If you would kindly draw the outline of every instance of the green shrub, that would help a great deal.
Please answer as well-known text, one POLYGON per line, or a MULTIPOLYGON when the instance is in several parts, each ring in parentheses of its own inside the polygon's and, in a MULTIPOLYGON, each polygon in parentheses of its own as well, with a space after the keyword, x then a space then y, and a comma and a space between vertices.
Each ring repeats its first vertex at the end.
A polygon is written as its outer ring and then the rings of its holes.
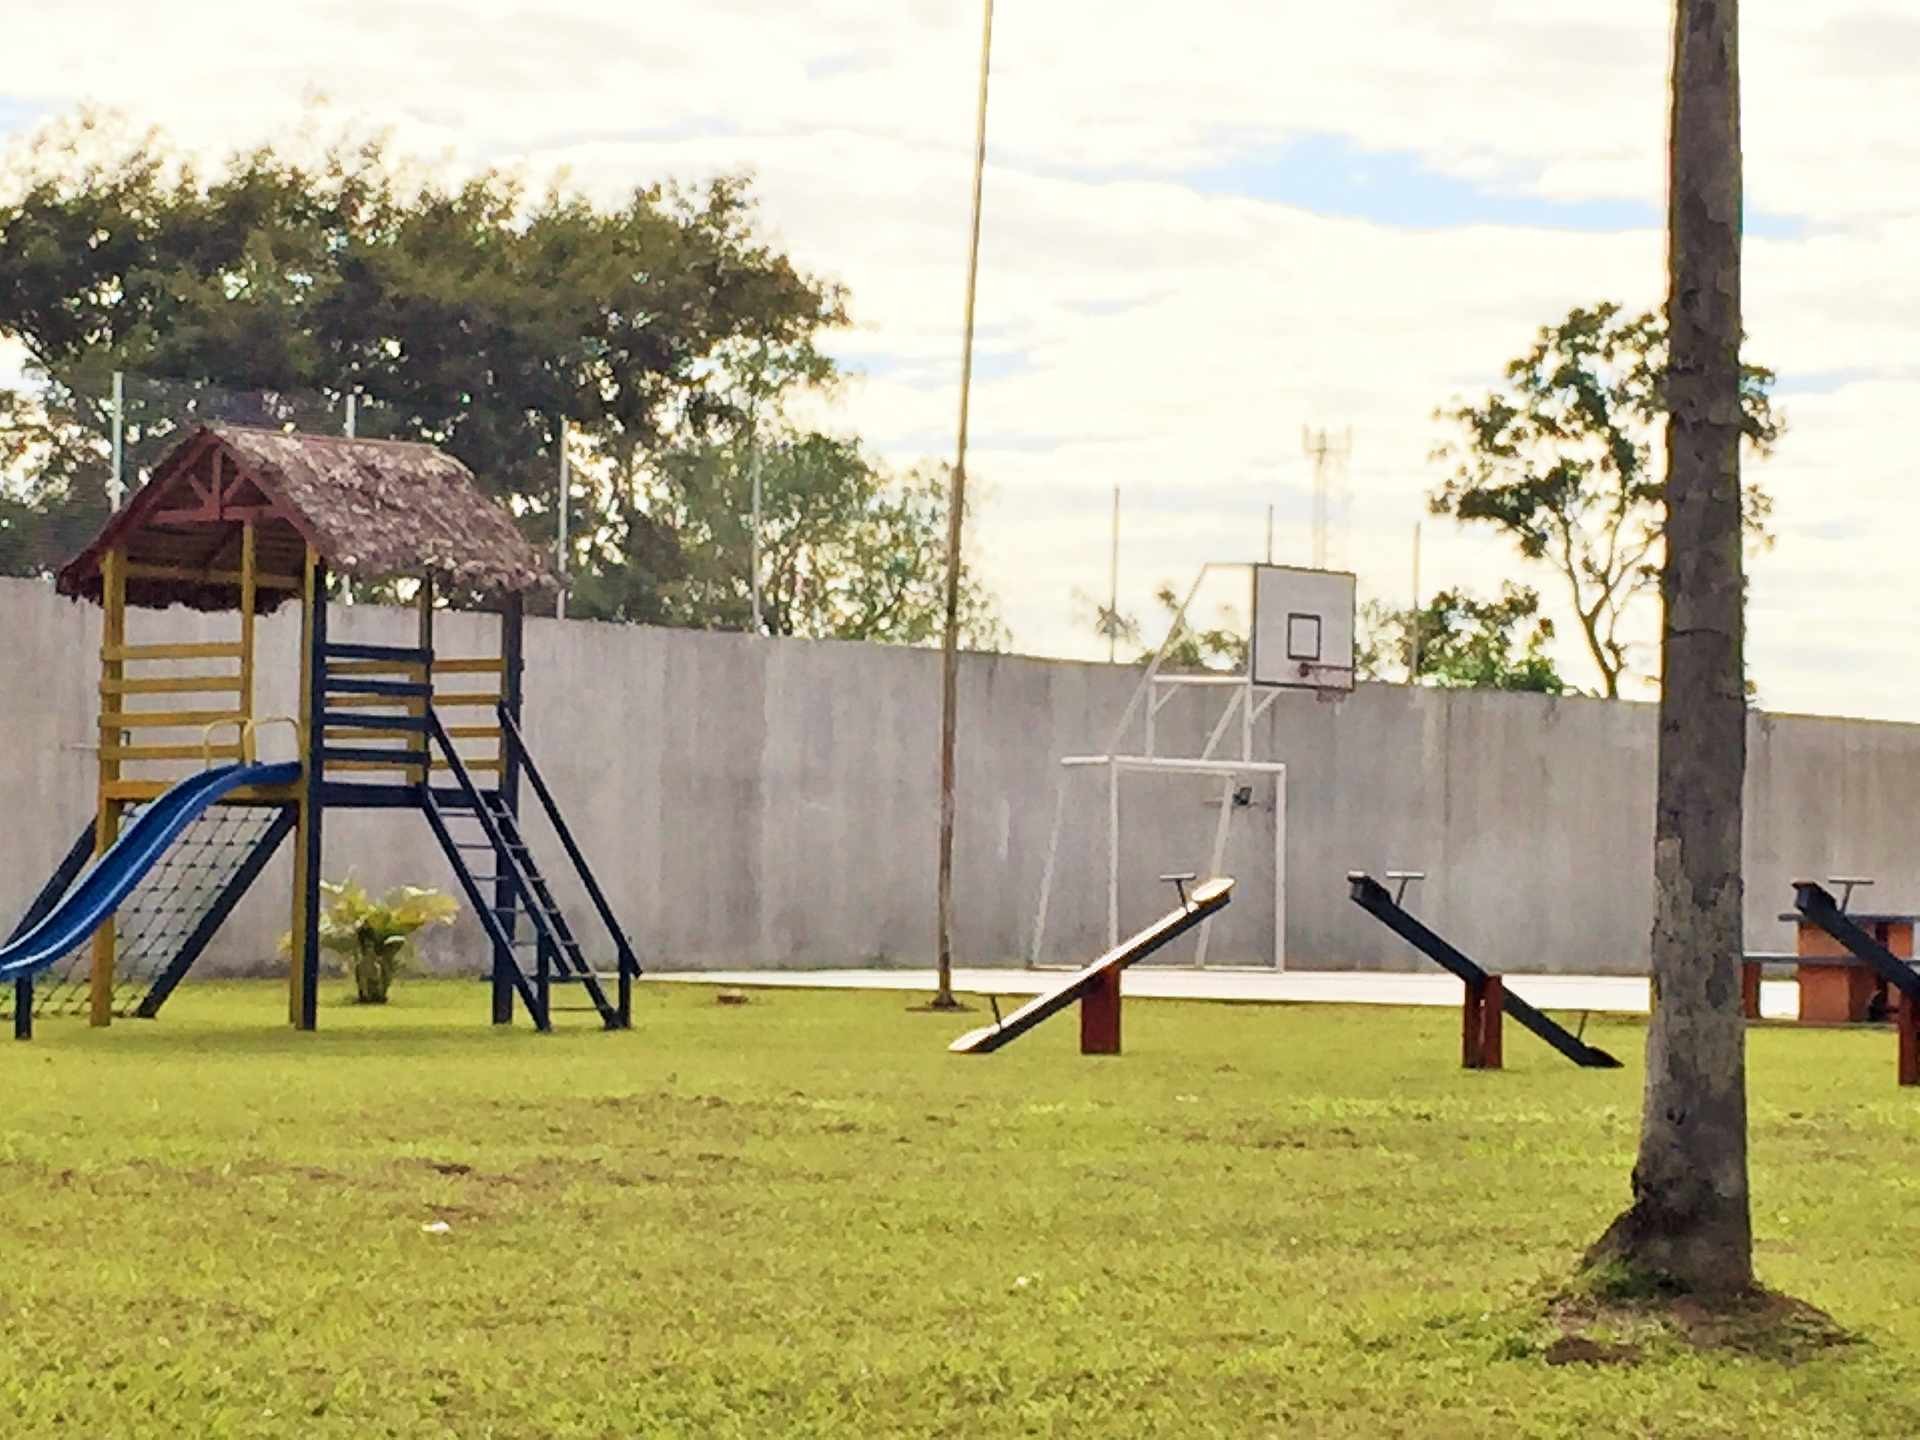
MULTIPOLYGON (((341 957, 345 971, 354 979, 358 1001, 368 1004, 386 1004, 394 977, 418 957, 412 937, 428 925, 452 924, 459 911, 453 898, 434 890, 400 885, 376 900, 350 875, 343 883, 322 883, 322 889, 330 898, 321 911, 318 934, 322 948, 341 957)), ((283 951, 292 947, 291 933, 282 940, 283 951)))

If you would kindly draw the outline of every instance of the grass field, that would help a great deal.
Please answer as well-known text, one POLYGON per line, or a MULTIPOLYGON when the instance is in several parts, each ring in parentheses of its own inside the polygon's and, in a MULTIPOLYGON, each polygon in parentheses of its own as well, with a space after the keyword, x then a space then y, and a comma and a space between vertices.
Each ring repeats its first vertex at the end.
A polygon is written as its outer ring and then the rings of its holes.
POLYGON ((281 990, 264 984, 187 987, 159 1023, 126 1022, 103 1034, 49 1022, 36 1042, 3 1050, 6 1256, 0 1434, 115 1436, 799 1436, 803 1435, 1912 1436, 1919 1433, 1920 1096, 1895 1090, 1888 1034, 1757 1030, 1751 1041, 1756 1228, 1763 1279, 1827 1309, 1860 1340, 1793 1362, 1643 1334, 1634 1364, 1557 1364, 1544 1298, 1622 1200, 1637 1122, 1639 1027, 1596 1024, 1588 1035, 1633 1061, 1624 1072, 1579 1072, 1511 1028, 1506 1073, 1460 1072, 1453 1012, 1134 1003, 1124 1058, 1081 1060, 1069 1016, 991 1059, 943 1053, 965 1020, 907 1012, 899 995, 777 992, 728 1008, 704 988, 646 987, 634 1034, 492 1032, 478 984, 405 982, 386 1011, 330 1003, 317 1036, 285 1031, 281 990))

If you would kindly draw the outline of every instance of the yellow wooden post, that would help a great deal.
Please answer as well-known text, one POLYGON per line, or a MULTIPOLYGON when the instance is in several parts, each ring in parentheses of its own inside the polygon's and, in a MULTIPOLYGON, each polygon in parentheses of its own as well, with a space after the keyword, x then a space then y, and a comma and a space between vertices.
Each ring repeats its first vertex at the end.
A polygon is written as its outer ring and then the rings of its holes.
MULTIPOLYGON (((257 591, 256 528, 254 520, 246 520, 242 528, 242 555, 240 589, 241 625, 240 690, 237 708, 248 723, 254 715, 255 649, 255 615, 257 591)), ((250 761, 255 759, 251 734, 243 728, 242 740, 243 760, 250 761)))
MULTIPOLYGON (((117 839, 122 803, 109 792, 122 773, 117 751, 123 740, 118 730, 109 726, 106 717, 119 709, 119 689, 124 677, 123 649, 126 643, 126 557, 123 549, 109 549, 102 557, 102 601, 103 611, 101 700, 99 732, 99 792, 97 798, 95 855, 103 855, 117 839)), ((115 972, 117 925, 110 915, 95 933, 92 944, 90 999, 90 1023, 95 1026, 107 1026, 111 1022, 115 972)))
POLYGON ((312 741, 316 719, 312 711, 313 632, 316 596, 316 557, 310 545, 305 553, 300 650, 300 674, 298 744, 303 773, 297 789, 289 986, 289 1022, 299 1028, 304 1012, 304 955, 307 933, 307 876, 312 817, 308 799, 311 789, 307 782, 307 768, 313 764, 316 748, 312 741))

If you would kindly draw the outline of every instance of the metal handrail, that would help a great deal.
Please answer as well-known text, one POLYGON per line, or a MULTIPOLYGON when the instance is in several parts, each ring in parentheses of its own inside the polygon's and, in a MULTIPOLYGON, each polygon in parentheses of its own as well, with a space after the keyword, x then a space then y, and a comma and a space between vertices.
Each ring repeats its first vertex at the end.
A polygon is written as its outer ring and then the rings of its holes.
POLYGON ((211 722, 203 727, 203 769, 211 769, 213 764, 213 737, 215 731, 230 725, 236 728, 236 741, 240 749, 243 760, 247 758, 247 727, 249 723, 244 717, 232 716, 211 722))
POLYGON ((621 966, 629 975, 637 976, 642 972, 627 937, 561 813, 556 801, 533 760, 516 721, 504 701, 497 708, 503 738, 534 789, 563 848, 583 883, 591 902, 614 942, 621 966))

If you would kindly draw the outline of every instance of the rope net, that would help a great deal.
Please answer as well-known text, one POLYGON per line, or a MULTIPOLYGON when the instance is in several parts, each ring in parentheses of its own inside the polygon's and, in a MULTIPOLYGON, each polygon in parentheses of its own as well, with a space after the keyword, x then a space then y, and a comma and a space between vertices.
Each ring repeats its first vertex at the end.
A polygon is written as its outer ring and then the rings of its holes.
MULTIPOLYGON (((278 812, 272 808, 219 806, 194 821, 141 880, 119 908, 112 1011, 122 1018, 134 1013, 274 823, 278 812)), ((34 1012, 36 1016, 80 1015, 89 1012, 92 946, 89 942, 61 958, 35 979, 34 1012)), ((0 1017, 13 1015, 14 987, 0 985, 0 1017)), ((121 818, 124 830, 147 806, 128 805, 121 818)))

